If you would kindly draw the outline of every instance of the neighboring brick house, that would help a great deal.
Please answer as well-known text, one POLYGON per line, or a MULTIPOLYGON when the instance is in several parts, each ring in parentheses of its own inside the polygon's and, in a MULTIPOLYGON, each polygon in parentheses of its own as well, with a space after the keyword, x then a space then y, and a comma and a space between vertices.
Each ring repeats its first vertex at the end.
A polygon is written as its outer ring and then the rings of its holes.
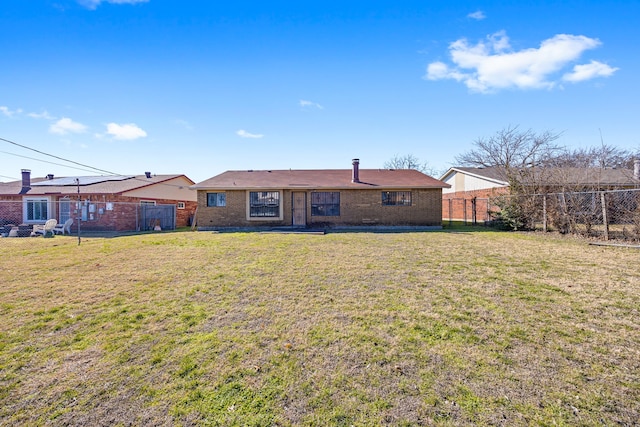
POLYGON ((0 187, 0 221, 4 223, 23 224, 42 224, 48 219, 53 218, 62 224, 68 219, 74 219, 74 230, 77 225, 77 219, 81 219, 83 230, 125 231, 146 230, 158 223, 163 230, 190 225, 197 206, 196 193, 188 187, 195 183, 183 174, 167 175, 154 175, 148 172, 143 175, 56 177, 52 175, 42 178, 31 178, 30 170, 22 170, 22 181, 3 183, 0 187))
MULTIPOLYGON (((451 187, 443 189, 443 218, 456 221, 470 221, 474 219, 481 221, 488 220, 487 213, 490 208, 489 199, 496 196, 509 193, 509 182, 504 168, 500 167, 475 168, 470 167, 452 167, 439 178, 451 187)), ((537 187, 546 193, 570 191, 595 190, 631 189, 640 187, 640 161, 636 161, 634 169, 614 168, 539 168, 530 177, 537 187)))
POLYGON ((334 170, 290 170, 228 171, 192 186, 197 191, 198 199, 197 225, 199 230, 233 228, 292 227, 322 228, 364 226, 442 226, 442 189, 449 185, 415 170, 359 169, 359 159, 353 159, 352 169, 334 170))
POLYGON ((488 168, 453 167, 440 177, 441 181, 450 184, 448 188, 443 189, 443 198, 442 213, 443 219, 452 221, 481 222, 489 220, 488 215, 489 208, 488 199, 496 195, 509 193, 509 186, 503 168, 494 167, 488 168))

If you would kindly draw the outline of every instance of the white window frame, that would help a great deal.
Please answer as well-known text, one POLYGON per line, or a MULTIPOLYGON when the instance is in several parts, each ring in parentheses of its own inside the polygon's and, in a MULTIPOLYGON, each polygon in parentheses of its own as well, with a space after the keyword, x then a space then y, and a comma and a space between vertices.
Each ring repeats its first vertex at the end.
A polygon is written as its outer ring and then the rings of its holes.
POLYGON ((185 209, 186 205, 185 202, 177 202, 177 209, 185 209))
POLYGON ((41 196, 37 197, 34 196, 30 197, 23 197, 23 222, 27 224, 37 224, 46 222, 46 220, 51 218, 52 212, 52 206, 50 197, 41 196), (41 219, 28 219, 28 204, 31 202, 46 202, 47 210, 47 218, 41 219))
POLYGON ((152 200, 140 200, 139 203, 141 205, 149 205, 156 206, 156 201, 152 200))

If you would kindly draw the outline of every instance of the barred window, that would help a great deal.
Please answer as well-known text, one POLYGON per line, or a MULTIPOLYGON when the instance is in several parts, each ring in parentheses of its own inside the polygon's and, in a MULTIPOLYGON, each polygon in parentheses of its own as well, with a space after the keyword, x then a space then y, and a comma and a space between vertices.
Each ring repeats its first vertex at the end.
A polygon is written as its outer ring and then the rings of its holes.
POLYGON ((226 193, 222 192, 224 193, 207 193, 207 206, 210 207, 225 207, 226 205, 226 193))
POLYGON ((280 217, 280 193, 276 191, 274 192, 250 192, 250 217, 280 217))
POLYGON ((393 206, 397 205, 402 206, 411 206, 412 202, 412 193, 409 191, 387 191, 382 193, 382 206, 393 206))
POLYGON ((311 192, 311 216, 340 216, 340 192, 311 192))

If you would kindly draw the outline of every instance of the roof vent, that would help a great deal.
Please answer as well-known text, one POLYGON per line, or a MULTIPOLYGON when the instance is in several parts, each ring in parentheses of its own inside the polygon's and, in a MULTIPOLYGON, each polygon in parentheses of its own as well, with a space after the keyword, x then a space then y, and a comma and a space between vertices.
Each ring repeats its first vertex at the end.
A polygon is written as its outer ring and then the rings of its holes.
POLYGON ((48 174, 47 177, 48 180, 52 180, 54 179, 54 175, 52 174, 48 174))
POLYGON ((146 178, 150 179, 151 177, 151 172, 145 172, 145 174, 146 178))

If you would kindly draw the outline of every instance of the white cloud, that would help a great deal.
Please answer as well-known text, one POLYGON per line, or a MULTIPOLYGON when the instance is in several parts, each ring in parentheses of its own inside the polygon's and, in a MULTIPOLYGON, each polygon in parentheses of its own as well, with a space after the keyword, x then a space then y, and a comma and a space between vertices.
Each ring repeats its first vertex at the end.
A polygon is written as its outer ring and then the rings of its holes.
POLYGON ((49 126, 49 132, 54 134, 65 135, 71 133, 82 133, 86 131, 87 127, 81 123, 75 122, 69 118, 64 117, 49 126))
POLYGON ((22 110, 20 109, 14 110, 10 110, 9 107, 4 106, 0 106, 0 113, 10 118, 14 117, 14 116, 22 113, 22 110))
POLYGON ((236 132, 237 135, 243 138, 261 138, 265 135, 259 134, 253 134, 241 129, 236 132))
POLYGON ((317 103, 311 101, 305 100, 301 100, 300 99, 299 104, 302 108, 311 107, 313 107, 319 109, 323 109, 325 108, 321 105, 317 103))
POLYGON ((140 138, 146 137, 147 133, 142 129, 135 124, 131 123, 122 125, 114 123, 107 123, 107 134, 112 136, 118 140, 134 140, 140 138))
POLYGON ((51 116, 46 110, 41 113, 28 113, 27 115, 32 118, 39 119, 51 120, 55 120, 55 117, 51 116))
POLYGON ((573 72, 567 73, 563 76, 563 80, 571 82, 578 82, 587 80, 598 77, 610 77, 613 73, 619 69, 600 62, 592 60, 589 64, 577 65, 573 67, 573 72))
POLYGON ((87 8, 92 10, 96 9, 99 5, 103 3, 118 4, 130 4, 145 3, 150 0, 78 0, 78 3, 87 8))
POLYGON ((467 15, 468 18, 476 20, 483 20, 487 17, 486 16, 483 11, 479 11, 481 10, 474 12, 467 15))
MULTIPOLYGON (((453 65, 448 65, 440 61, 429 64, 425 78, 429 80, 452 79, 463 83, 473 92, 487 93, 507 88, 530 89, 551 88, 556 85, 556 73, 581 56, 584 51, 598 47, 601 41, 583 36, 560 34, 543 41, 538 48, 532 48, 516 51, 512 50, 506 32, 500 31, 487 37, 485 41, 472 45, 465 39, 460 39, 450 44, 449 51, 453 65)), ((590 65, 574 67, 574 73, 565 75, 565 81, 581 81, 601 76, 608 76, 617 70, 593 60, 590 65)))

